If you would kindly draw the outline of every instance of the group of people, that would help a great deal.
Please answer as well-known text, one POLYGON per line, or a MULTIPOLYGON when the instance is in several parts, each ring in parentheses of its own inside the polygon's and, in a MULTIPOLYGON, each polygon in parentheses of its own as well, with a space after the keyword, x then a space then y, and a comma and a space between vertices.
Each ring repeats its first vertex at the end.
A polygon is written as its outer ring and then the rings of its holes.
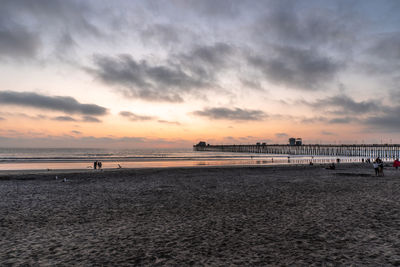
POLYGON ((97 160, 94 162, 93 169, 102 169, 102 162, 101 161, 97 161, 97 160))
MULTIPOLYGON (((383 167, 384 169, 384 164, 382 160, 378 157, 372 162, 375 171, 375 175, 378 176, 384 176, 383 167)), ((397 170, 399 166, 400 168, 400 163, 399 158, 396 158, 393 163, 393 167, 397 170)), ((368 159, 365 161, 368 163, 371 161, 368 159)))

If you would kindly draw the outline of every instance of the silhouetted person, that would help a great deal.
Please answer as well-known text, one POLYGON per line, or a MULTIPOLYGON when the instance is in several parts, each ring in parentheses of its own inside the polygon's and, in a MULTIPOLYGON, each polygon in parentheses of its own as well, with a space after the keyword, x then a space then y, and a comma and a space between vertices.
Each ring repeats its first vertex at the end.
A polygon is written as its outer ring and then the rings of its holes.
POLYGON ((378 176, 379 174, 379 166, 377 162, 375 160, 373 163, 373 167, 375 171, 375 175, 378 176))
POLYGON ((102 169, 102 162, 100 160, 97 164, 99 169, 102 169))
POLYGON ((377 157, 375 161, 378 165, 378 170, 379 176, 384 176, 383 168, 384 166, 383 161, 379 158, 381 157, 377 157))
POLYGON ((384 176, 384 165, 382 161, 379 165, 379 169, 381 177, 382 176, 384 176))
POLYGON ((335 168, 336 168, 334 163, 331 163, 328 167, 328 168, 325 169, 335 170, 335 168))
POLYGON ((97 165, 98 163, 99 162, 95 161, 93 167, 95 169, 97 169, 97 165))
POLYGON ((384 176, 384 165, 382 161, 378 164, 379 174, 380 176, 384 176))

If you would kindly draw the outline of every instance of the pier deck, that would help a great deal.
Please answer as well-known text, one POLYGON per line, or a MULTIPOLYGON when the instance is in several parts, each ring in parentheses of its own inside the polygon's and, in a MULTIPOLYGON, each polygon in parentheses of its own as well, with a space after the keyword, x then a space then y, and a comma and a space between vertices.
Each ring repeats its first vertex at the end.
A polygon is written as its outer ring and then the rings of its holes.
POLYGON ((296 155, 334 156, 350 156, 370 158, 374 158, 378 157, 386 159, 394 159, 400 157, 400 144, 376 144, 344 145, 322 144, 293 145, 275 144, 264 144, 260 145, 194 145, 193 148, 196 151, 234 152, 251 153, 279 154, 296 155))

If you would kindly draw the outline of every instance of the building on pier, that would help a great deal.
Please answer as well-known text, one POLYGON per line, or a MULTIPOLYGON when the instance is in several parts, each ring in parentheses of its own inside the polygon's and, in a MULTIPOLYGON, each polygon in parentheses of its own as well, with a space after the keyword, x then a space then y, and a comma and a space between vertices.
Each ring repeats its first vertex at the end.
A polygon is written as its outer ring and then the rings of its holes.
POLYGON ((202 141, 199 142, 199 143, 194 146, 201 147, 206 147, 207 146, 206 142, 202 141))
POLYGON ((289 139, 289 145, 294 146, 296 145, 296 138, 292 138, 294 137, 290 138, 289 139))
POLYGON ((295 138, 291 137, 293 138, 289 138, 289 145, 292 146, 301 146, 302 144, 302 138, 295 138))
POLYGON ((302 144, 302 138, 296 138, 296 143, 295 141, 296 146, 301 146, 302 144))

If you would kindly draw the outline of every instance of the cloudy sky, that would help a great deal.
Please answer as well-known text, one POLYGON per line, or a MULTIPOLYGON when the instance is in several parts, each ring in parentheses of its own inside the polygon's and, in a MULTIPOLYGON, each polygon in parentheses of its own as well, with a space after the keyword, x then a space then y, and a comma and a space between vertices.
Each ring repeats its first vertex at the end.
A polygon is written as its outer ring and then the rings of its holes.
POLYGON ((302 137, 306 143, 400 143, 400 0, 287 1, 193 0, 143 1, 3 0, 0 15, 0 146, 119 147, 188 147, 201 140, 213 143, 286 143, 289 136, 302 137))

